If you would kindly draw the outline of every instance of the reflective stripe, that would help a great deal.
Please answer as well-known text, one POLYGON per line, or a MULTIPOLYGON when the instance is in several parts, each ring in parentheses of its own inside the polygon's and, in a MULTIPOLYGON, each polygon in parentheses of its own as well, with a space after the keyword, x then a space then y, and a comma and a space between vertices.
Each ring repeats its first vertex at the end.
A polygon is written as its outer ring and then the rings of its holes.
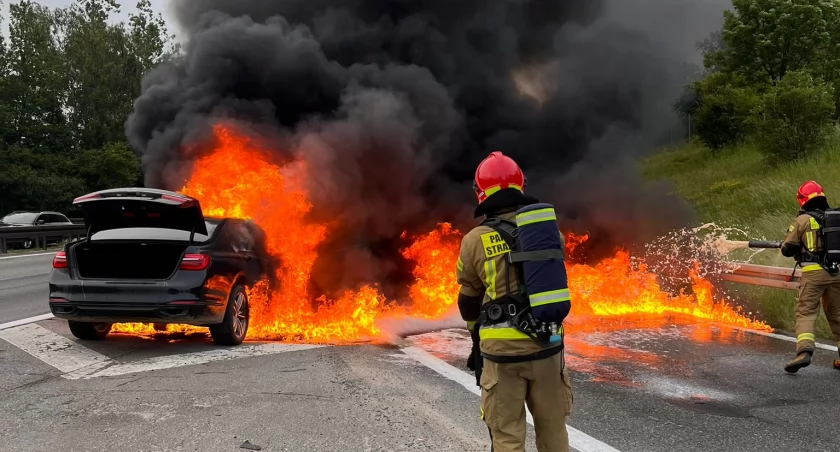
POLYGON ((490 327, 481 327, 479 330, 479 334, 480 340, 496 339, 519 340, 530 340, 532 339, 514 327, 505 327, 501 324, 490 327))
POLYGON ((569 289, 563 289, 557 290, 537 293, 529 296, 531 306, 535 307, 553 303, 569 301, 570 297, 569 289))
POLYGON ((456 267, 458 271, 463 271, 464 269, 464 264, 461 258, 459 257, 457 261, 456 267))
POLYGON ((556 215, 554 209, 550 208, 545 208, 518 214, 516 217, 516 222, 519 227, 534 223, 548 221, 556 221, 556 215))
POLYGON ((820 229, 819 223, 817 222, 815 218, 811 217, 810 219, 809 217, 810 223, 810 225, 811 229, 816 230, 820 229))
POLYGON ((802 272, 809 272, 821 270, 823 268, 818 264, 813 263, 811 264, 806 264, 802 266, 802 272))
MULTIPOLYGON (((490 326, 481 326, 479 329, 479 336, 481 340, 492 339, 498 339, 519 340, 523 339, 532 340, 529 336, 521 332, 508 321, 490 326)), ((561 325, 558 329, 557 335, 563 335, 563 328, 561 325)))
POLYGON ((808 231, 805 235, 806 239, 806 246, 810 251, 814 251, 815 248, 813 232, 812 231, 808 231))
MULTIPOLYGON (((502 189, 500 183, 499 185, 495 185, 487 188, 484 191, 485 196, 489 197, 491 195, 501 190, 502 189)), ((522 192, 522 188, 517 184, 508 184, 508 188, 512 188, 522 192)))
POLYGON ((496 267, 495 260, 487 260, 484 265, 485 273, 485 281, 487 285, 487 296, 492 300, 496 298, 496 267))
POLYGON ((815 341, 815 335, 812 333, 802 333, 797 336, 797 342, 806 341, 816 342, 815 341))

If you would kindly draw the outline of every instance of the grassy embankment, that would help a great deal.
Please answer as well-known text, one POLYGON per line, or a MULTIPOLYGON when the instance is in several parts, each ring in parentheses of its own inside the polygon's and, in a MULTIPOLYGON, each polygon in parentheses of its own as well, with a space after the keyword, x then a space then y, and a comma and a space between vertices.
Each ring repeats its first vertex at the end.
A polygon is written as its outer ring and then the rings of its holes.
MULTIPOLYGON (((818 154, 803 161, 774 168, 765 165, 762 156, 753 146, 747 145, 725 149, 715 153, 700 145, 688 144, 652 156, 643 163, 647 179, 665 179, 674 182, 677 191, 694 205, 702 222, 714 222, 717 226, 737 228, 746 231, 754 239, 781 240, 798 209, 794 196, 799 184, 810 179, 818 181, 824 188, 832 206, 840 206, 840 137, 818 154)), ((795 292, 785 290, 735 284, 729 284, 728 289, 747 310, 777 329, 792 331, 794 326, 795 292)), ((794 260, 782 257, 777 250, 763 250, 751 259, 752 263, 793 268, 794 260)), ((817 325, 819 337, 832 338, 822 311, 817 325)), ((750 256, 744 250, 731 254, 733 260, 750 256)), ((748 239, 747 235, 730 233, 727 238, 734 240, 748 239)))

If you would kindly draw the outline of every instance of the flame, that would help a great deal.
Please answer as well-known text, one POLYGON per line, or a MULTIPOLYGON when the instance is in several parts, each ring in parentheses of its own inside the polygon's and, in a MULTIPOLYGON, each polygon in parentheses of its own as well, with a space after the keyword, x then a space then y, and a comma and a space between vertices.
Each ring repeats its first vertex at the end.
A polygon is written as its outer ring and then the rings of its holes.
MULTIPOLYGON (((307 170, 306 161, 298 159, 279 166, 272 162, 259 144, 227 125, 216 125, 215 130, 217 150, 196 162, 191 177, 180 191, 200 200, 205 216, 232 217, 252 220, 266 232, 266 249, 277 261, 278 290, 270 290, 267 281, 261 281, 249 290, 251 318, 247 339, 339 343, 376 339, 382 333, 376 323, 382 319, 406 318, 437 319, 452 311, 456 304, 458 289, 454 274, 462 233, 445 222, 426 234, 411 237, 411 245, 401 250, 402 257, 417 263, 412 275, 417 278, 409 290, 410 302, 402 304, 386 299, 375 286, 364 286, 355 291, 347 291, 337 299, 327 299, 324 295, 308 293, 309 274, 317 256, 316 248, 327 235, 330 225, 310 222, 305 217, 312 207, 301 181, 307 170)), ((577 331, 584 330, 646 327, 678 323, 692 323, 700 319, 760 330, 771 330, 764 323, 749 319, 738 310, 715 298, 713 286, 696 271, 691 271, 692 293, 672 296, 662 290, 655 275, 642 264, 634 264, 629 254, 620 250, 612 257, 593 265, 574 263, 572 252, 589 237, 585 235, 565 234, 567 255, 571 256, 567 266, 573 309, 567 323, 577 331)), ((141 334, 155 333, 152 325, 119 324, 112 331, 141 334)), ((166 331, 206 332, 206 328, 168 324, 166 331)))

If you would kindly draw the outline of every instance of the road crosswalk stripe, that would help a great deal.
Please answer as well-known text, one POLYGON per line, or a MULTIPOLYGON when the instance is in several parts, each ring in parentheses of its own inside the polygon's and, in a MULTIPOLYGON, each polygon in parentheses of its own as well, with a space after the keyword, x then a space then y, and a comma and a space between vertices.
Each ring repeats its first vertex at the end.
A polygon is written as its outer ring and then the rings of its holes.
POLYGON ((113 362, 107 357, 36 324, 32 323, 0 331, 0 338, 8 342, 49 365, 57 369, 64 374, 84 369, 101 368, 113 362))

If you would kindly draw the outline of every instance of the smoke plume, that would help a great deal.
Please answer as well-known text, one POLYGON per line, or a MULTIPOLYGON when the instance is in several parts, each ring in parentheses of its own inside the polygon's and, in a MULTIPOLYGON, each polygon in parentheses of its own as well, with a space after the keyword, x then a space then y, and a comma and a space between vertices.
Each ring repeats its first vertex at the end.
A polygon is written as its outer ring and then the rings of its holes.
POLYGON ((318 288, 328 291, 364 282, 397 283, 406 273, 397 253, 401 231, 426 231, 440 221, 451 221, 464 231, 474 226, 471 181, 476 166, 491 150, 501 150, 518 161, 528 176, 528 194, 555 205, 562 229, 592 233, 590 243, 603 248, 637 245, 692 220, 692 211, 668 186, 644 182, 636 163, 638 157, 685 133, 671 107, 690 73, 685 62, 699 62, 693 44, 719 28, 728 0, 573 0, 558 2, 535 0, 184 0, 173 6, 187 40, 184 55, 151 71, 143 80, 142 92, 126 125, 128 139, 141 156, 147 186, 179 190, 190 173, 190 163, 203 154, 200 144, 217 120, 234 120, 273 143, 278 161, 303 154, 311 171, 308 188, 315 206, 314 219, 340 220, 342 228, 331 233, 313 270, 318 288))

